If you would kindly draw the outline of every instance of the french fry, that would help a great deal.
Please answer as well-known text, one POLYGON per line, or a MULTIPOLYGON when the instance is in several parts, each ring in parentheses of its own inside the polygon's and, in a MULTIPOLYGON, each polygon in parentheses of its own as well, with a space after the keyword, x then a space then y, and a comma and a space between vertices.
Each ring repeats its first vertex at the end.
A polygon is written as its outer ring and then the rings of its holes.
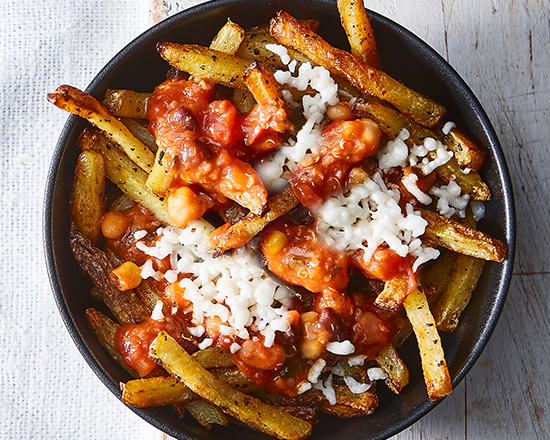
POLYGON ((364 63, 378 69, 380 68, 380 61, 378 55, 377 46, 373 30, 362 0, 337 0, 337 6, 340 14, 341 22, 349 41, 352 55, 364 63))
POLYGON ((207 429, 211 429, 213 424, 224 426, 228 426, 228 419, 220 409, 205 400, 192 400, 185 403, 184 407, 197 422, 207 429))
POLYGON ((219 84, 234 88, 245 88, 243 79, 245 73, 251 62, 238 56, 225 53, 200 46, 187 44, 183 45, 166 42, 157 43, 157 50, 162 57, 173 66, 180 70, 190 73, 193 76, 211 80, 219 84))
POLYGON ((215 378, 212 374, 205 370, 172 338, 163 331, 155 340, 151 346, 151 355, 177 379, 187 385, 191 390, 219 408, 227 414, 247 424, 253 428, 281 439, 296 440, 305 439, 311 432, 311 424, 275 409, 261 402, 257 399, 242 393, 215 378))
POLYGON ((82 150, 91 150, 100 152, 105 160, 106 172, 106 176, 114 183, 129 197, 133 200, 149 209, 161 223, 168 225, 172 224, 169 217, 167 204, 165 200, 155 195, 147 189, 146 185, 147 173, 137 167, 135 163, 122 151, 118 148, 101 132, 84 131, 79 142, 82 150))
POLYGON ((90 240, 92 244, 96 244, 101 234, 101 220, 104 213, 105 173, 105 168, 103 157, 98 153, 91 151, 85 151, 80 154, 76 165, 71 202, 72 217, 74 222, 78 227, 82 234, 90 240))
POLYGON ((357 394, 352 393, 347 386, 341 385, 335 385, 333 386, 336 396, 336 405, 331 405, 327 402, 323 404, 322 409, 324 413, 335 415, 341 418, 348 418, 367 415, 372 413, 378 405, 378 397, 372 388, 365 392, 357 394))
POLYGON ((438 330, 449 332, 453 332, 458 325, 460 316, 468 304, 470 300, 472 293, 475 289, 484 267, 485 261, 465 255, 457 255, 450 280, 437 303, 432 309, 438 330))
POLYGON ((436 246, 440 246, 455 252, 484 260, 502 262, 506 255, 507 249, 505 244, 499 240, 488 235, 480 231, 427 210, 420 209, 421 215, 428 223, 422 238, 425 242, 436 246))
POLYGON ((418 286, 405 300, 403 305, 413 329, 417 340, 420 353, 423 373, 428 395, 431 401, 440 399, 446 396, 452 392, 452 385, 439 335, 437 331, 436 324, 421 286, 418 286))
POLYGON ((143 170, 147 172, 151 171, 154 160, 154 155, 143 143, 138 140, 126 126, 93 97, 73 87, 66 85, 62 85, 56 89, 56 91, 47 95, 49 102, 64 110, 85 118, 93 125, 102 130, 114 143, 119 145, 130 158, 143 170))
POLYGON ((120 327, 119 325, 99 311, 93 308, 88 308, 85 313, 88 322, 92 328, 96 337, 101 344, 111 356, 115 360, 133 377, 137 378, 140 375, 134 370, 126 365, 115 344, 115 333, 120 327))
POLYGON ((460 167, 464 169, 468 168, 472 171, 478 171, 485 161, 485 154, 463 131, 456 128, 453 128, 449 133, 443 137, 443 142, 454 154, 455 159, 460 167))
POLYGON ((222 27, 216 36, 215 36, 210 45, 210 49, 216 50, 222 52, 229 54, 235 54, 245 36, 245 31, 240 26, 228 19, 227 23, 222 27))
POLYGON ((119 323, 139 323, 149 316, 149 311, 141 302, 133 290, 128 290, 123 292, 119 291, 115 284, 109 277, 110 274, 115 267, 107 257, 103 251, 93 246, 87 238, 80 234, 76 226, 72 224, 69 237, 69 242, 74 256, 82 271, 86 273, 103 294, 103 298, 104 302, 111 311, 119 323))
POLYGON ((236 366, 230 354, 225 350, 219 347, 212 346, 198 351, 193 354, 193 356, 199 363, 203 368, 207 369, 225 367, 231 367, 236 366))
POLYGON ((328 69, 332 73, 343 77, 365 94, 377 97, 390 103, 419 123, 428 127, 432 127, 438 123, 445 113, 445 108, 434 101, 406 87, 383 72, 364 64, 348 52, 333 47, 318 35, 299 23, 295 18, 281 10, 271 21, 270 32, 280 43, 295 48, 316 63, 328 69))
POLYGON ((235 366, 231 367, 225 368, 215 368, 211 370, 215 377, 234 388, 242 391, 247 393, 260 391, 261 387, 252 382, 244 376, 242 372, 235 366))
POLYGON ((171 377, 149 377, 151 378, 136 379, 120 384, 122 395, 122 401, 128 404, 141 408, 170 405, 189 401, 192 397, 192 392, 184 385, 171 377))
POLYGON ((245 84, 257 103, 266 104, 270 104, 282 109, 285 105, 284 99, 281 93, 277 82, 272 72, 264 65, 256 61, 254 61, 246 71, 244 79, 245 84))
POLYGON ((220 254, 229 249, 241 246, 247 243, 265 227, 272 221, 288 212, 299 203, 293 192, 291 187, 287 186, 281 191, 268 199, 268 211, 260 216, 250 213, 240 221, 236 223, 228 228, 221 227, 213 232, 210 238, 210 242, 211 250, 216 254, 220 254))
POLYGON ((376 297, 375 304, 380 308, 396 312, 402 305, 410 290, 409 276, 406 274, 402 274, 394 277, 387 281, 386 282, 383 291, 376 297))
POLYGON ((147 93, 141 93, 130 90, 122 89, 106 89, 102 103, 113 115, 120 117, 139 119, 145 119, 148 100, 151 94, 147 93))
POLYGON ((389 389, 398 394, 409 382, 409 370, 399 356, 393 344, 389 344, 375 359, 379 367, 383 369, 387 375, 385 382, 389 389))
MULTIPOLYGON (((402 129, 407 129, 411 135, 405 142, 410 148, 414 145, 422 145, 425 138, 431 138, 438 139, 437 133, 417 123, 412 119, 401 113, 383 104, 371 102, 365 99, 358 99, 354 105, 353 111, 360 116, 372 118, 378 124, 380 128, 390 139, 394 139, 398 136, 402 129)), ((482 201, 489 200, 490 196, 490 191, 488 187, 477 172, 472 171, 466 175, 453 157, 447 163, 440 166, 436 169, 436 173, 444 182, 448 183, 453 179, 460 186, 464 193, 469 194, 473 199, 482 201)), ((431 152, 427 155, 431 159, 436 158, 436 152, 431 152)))
POLYGON ((154 135, 149 132, 148 127, 147 121, 143 119, 135 119, 124 117, 122 117, 121 120, 136 137, 140 141, 155 154, 158 149, 154 135))
POLYGON ((168 193, 174 178, 173 169, 174 171, 175 159, 172 157, 168 157, 163 150, 159 149, 156 155, 154 164, 151 173, 147 176, 146 185, 152 192, 158 196, 163 197, 167 195, 168 193))
POLYGON ((432 298, 438 299, 450 281, 453 268, 457 254, 449 251, 435 262, 433 266, 426 270, 422 271, 421 278, 422 285, 431 304, 432 298))

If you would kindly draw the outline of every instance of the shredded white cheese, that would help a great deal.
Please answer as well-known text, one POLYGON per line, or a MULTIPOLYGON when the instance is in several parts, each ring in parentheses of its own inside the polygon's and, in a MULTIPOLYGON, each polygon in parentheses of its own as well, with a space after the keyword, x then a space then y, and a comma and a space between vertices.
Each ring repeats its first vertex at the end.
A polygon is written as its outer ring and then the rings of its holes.
POLYGON ((353 344, 348 340, 340 342, 331 342, 326 345, 326 350, 334 354, 339 355, 347 355, 351 354, 355 352, 355 348, 353 344))
POLYGON ((277 331, 284 332, 290 330, 289 317, 290 294, 287 288, 274 282, 259 266, 255 256, 250 250, 237 255, 214 258, 204 248, 212 228, 205 221, 196 221, 184 229, 171 227, 159 228, 157 232, 160 236, 153 246, 147 246, 144 242, 138 241, 136 246, 147 255, 161 259, 170 256, 173 267, 164 274, 153 269, 150 259, 141 268, 142 278, 153 277, 160 280, 164 277, 170 282, 176 281, 178 274, 191 274, 193 278, 184 278, 178 283, 185 289, 184 297, 192 303, 193 315, 192 322, 198 330, 203 324, 205 318, 217 316, 223 323, 219 332, 226 336, 236 336, 242 339, 249 339, 249 329, 256 331, 264 336, 264 344, 268 347, 272 345, 277 331), (277 302, 280 306, 272 306, 277 302))
POLYGON ((151 317, 154 320, 159 321, 163 319, 164 319, 163 308, 164 303, 160 300, 158 300, 152 312, 151 317))

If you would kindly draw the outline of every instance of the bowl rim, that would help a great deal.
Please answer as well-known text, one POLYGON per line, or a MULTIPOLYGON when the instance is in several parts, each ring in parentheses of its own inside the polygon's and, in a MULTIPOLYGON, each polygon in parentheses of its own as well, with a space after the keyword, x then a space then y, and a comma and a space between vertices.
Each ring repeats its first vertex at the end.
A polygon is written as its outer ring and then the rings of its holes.
MULTIPOLYGON (((515 205, 511 179, 503 152, 493 127, 480 102, 466 83, 449 63, 422 39, 393 20, 367 9, 370 17, 399 34, 420 54, 430 58, 433 65, 437 70, 450 76, 452 80, 467 98, 466 105, 475 112, 478 119, 482 121, 483 129, 492 146, 495 158, 496 173, 503 184, 503 201, 505 208, 504 232, 508 249, 506 258, 502 265, 497 292, 489 318, 472 349, 469 356, 452 381, 454 389, 471 369, 480 356, 495 328, 502 311, 511 281, 515 253, 516 235, 515 205)), ((54 255, 54 240, 55 226, 52 222, 52 204, 58 168, 62 159, 69 135, 79 118, 71 114, 64 125, 53 154, 47 176, 45 194, 43 204, 43 244, 47 270, 52 292, 63 321, 76 346, 92 370, 115 396, 121 401, 120 388, 107 374, 90 348, 83 339, 62 295, 62 289, 57 276, 58 270, 54 255)), ((168 28, 181 21, 200 13, 209 12, 226 5, 236 5, 243 0, 212 0, 184 10, 152 26, 129 43, 112 58, 97 74, 86 89, 86 93, 93 93, 105 77, 116 67, 118 63, 157 33, 168 28)), ((420 419, 440 403, 444 399, 434 402, 427 400, 408 417, 367 439, 378 440, 386 439, 402 431, 420 419)), ((175 438, 192 440, 196 438, 169 426, 148 411, 125 404, 131 410, 152 425, 175 438)), ((329 7, 335 7, 335 2, 330 0, 300 0, 300 2, 329 7)), ((277 3, 277 0, 261 0, 265 3, 277 3)))

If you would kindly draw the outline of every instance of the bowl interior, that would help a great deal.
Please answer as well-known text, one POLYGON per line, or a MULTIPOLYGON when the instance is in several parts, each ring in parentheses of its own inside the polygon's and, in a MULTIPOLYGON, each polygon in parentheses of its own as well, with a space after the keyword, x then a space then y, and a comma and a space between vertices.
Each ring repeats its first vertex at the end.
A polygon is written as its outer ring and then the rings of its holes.
MULTIPOLYGON (((487 116, 470 90, 451 67, 425 43, 395 23, 372 12, 371 17, 378 44, 383 69, 409 86, 444 104, 448 110, 448 119, 454 121, 475 141, 486 149, 487 160, 481 171, 493 194, 493 200, 486 205, 486 217, 479 225, 481 229, 506 242, 509 248, 507 259, 503 264, 488 263, 471 302, 463 316, 457 332, 443 335, 443 343, 454 386, 458 384, 479 356, 495 325, 502 308, 510 280, 514 251, 514 212, 511 185, 503 154, 487 116)), ((332 44, 345 49, 348 45, 334 3, 328 0, 228 0, 207 3, 183 12, 162 22, 139 37, 122 50, 98 75, 86 91, 101 99, 106 88, 125 88, 143 92, 150 91, 165 78, 167 66, 154 49, 157 42, 166 41, 207 45, 228 17, 245 28, 266 23, 281 8, 300 18, 315 18, 322 22, 318 32, 332 44)), ((102 308, 89 294, 91 283, 81 272, 70 251, 67 239, 70 225, 69 203, 73 172, 77 157, 76 141, 86 122, 70 115, 57 145, 48 176, 44 215, 44 237, 47 263, 54 296, 66 325, 81 353, 108 388, 116 395, 120 395, 118 383, 129 379, 128 375, 100 346, 85 320, 85 309, 89 307, 102 308)), ((435 406, 426 396, 415 338, 410 338, 399 351, 411 374, 411 384, 397 397, 382 385, 377 388, 381 404, 375 413, 367 417, 345 420, 323 415, 310 439, 382 439, 393 435, 413 423, 435 406)), ((136 413, 171 436, 182 439, 194 438, 207 439, 269 438, 264 435, 236 425, 227 428, 215 427, 209 431, 187 418, 180 420, 170 408, 155 408, 144 410, 132 408, 136 413)))

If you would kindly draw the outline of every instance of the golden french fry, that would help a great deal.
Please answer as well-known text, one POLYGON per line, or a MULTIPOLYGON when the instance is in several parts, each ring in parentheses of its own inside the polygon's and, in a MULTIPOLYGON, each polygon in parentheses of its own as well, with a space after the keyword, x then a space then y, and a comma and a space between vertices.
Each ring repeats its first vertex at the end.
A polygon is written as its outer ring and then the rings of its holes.
POLYGON ((147 172, 151 171, 154 160, 154 155, 142 142, 138 140, 126 126, 93 97, 73 87, 66 85, 62 85, 56 89, 55 93, 48 94, 47 99, 53 104, 62 109, 80 116, 86 119, 92 124, 103 131, 114 143, 119 145, 130 158, 142 169, 147 172))
POLYGON ((274 105, 279 108, 283 108, 285 106, 285 102, 273 73, 264 65, 254 61, 246 71, 244 79, 245 84, 257 103, 274 105))
POLYGON ((471 227, 444 217, 436 213, 424 209, 420 209, 421 215, 428 223, 421 240, 436 246, 440 246, 458 253, 486 260, 492 261, 503 262, 506 255, 507 249, 505 244, 499 240, 471 227))
POLYGON ((235 366, 231 367, 223 368, 214 368, 210 371, 220 380, 236 389, 240 390, 247 393, 260 391, 261 387, 252 382, 244 376, 242 372, 235 366))
POLYGON ((452 385, 443 350, 437 328, 428 303, 421 286, 418 286, 405 300, 403 304, 417 340, 420 353, 423 373, 428 395, 431 400, 439 400, 452 392, 452 385))
POLYGON ((443 142, 454 154, 455 159, 460 167, 464 169, 468 168, 472 171, 478 171, 485 161, 485 153, 462 131, 454 127, 449 133, 443 137, 443 142))
POLYGON ((162 331, 151 346, 151 355, 168 371, 197 394, 222 410, 227 414, 266 434, 282 439, 295 440, 305 439, 311 432, 311 424, 266 405, 255 398, 244 394, 234 389, 216 378, 206 370, 173 339, 166 333, 162 331))
POLYGON ((368 65, 380 69, 380 64, 375 37, 363 1, 359 0, 337 0, 337 5, 339 12, 342 25, 348 38, 352 54, 361 61, 368 65))
POLYGON ((114 116, 139 119, 146 118, 147 105, 150 94, 148 93, 141 93, 130 90, 122 89, 106 89, 102 103, 114 116))
POLYGON ((203 368, 207 369, 225 367, 231 367, 235 366, 233 359, 229 353, 225 350, 219 347, 212 346, 198 351, 193 354, 193 356, 199 363, 203 368))
POLYGON ((174 178, 174 174, 173 170, 174 166, 174 158, 170 157, 166 157, 164 150, 160 149, 157 152, 152 170, 148 176, 147 175, 146 185, 153 193, 159 196, 166 196, 168 193, 174 178))
POLYGON ((245 73, 252 61, 229 54, 196 45, 182 45, 174 43, 162 42, 157 45, 157 49, 160 55, 173 66, 180 70, 190 73, 193 76, 211 80, 219 84, 234 88, 245 88, 243 79, 245 73))
POLYGON ((171 377, 152 377, 150 378, 136 379, 120 384, 122 395, 122 401, 128 404, 141 408, 169 405, 189 401, 192 397, 192 392, 184 385, 171 377))
POLYGON ((299 23, 295 18, 281 10, 271 21, 270 32, 280 43, 297 49, 314 62, 328 69, 332 73, 343 77, 364 93, 384 100, 390 103, 419 123, 426 126, 431 127, 437 124, 445 113, 445 108, 434 101, 406 87, 383 72, 364 64, 348 52, 333 47, 318 35, 299 23))
POLYGON ((121 120, 136 137, 140 141, 155 154, 158 149, 154 135, 149 132, 148 128, 148 124, 146 120, 142 119, 135 119, 126 117, 122 117, 121 120))
POLYGON ((212 233, 210 240, 210 245, 213 252, 217 254, 221 254, 227 250, 246 244, 266 226, 272 221, 288 212, 300 203, 289 185, 281 191, 268 199, 268 209, 266 213, 260 216, 250 213, 244 218, 227 229, 222 227, 212 233))
POLYGON ((409 278, 407 274, 402 274, 397 276, 396 276, 386 282, 383 291, 378 294, 375 303, 380 308, 396 312, 401 307, 403 302, 409 293, 410 289, 409 278))
POLYGON ((380 368, 382 368, 388 376, 385 381, 386 384, 394 393, 399 394, 402 389, 409 383, 409 370, 399 356, 394 346, 390 344, 376 357, 376 361, 380 368))
POLYGON ((435 262, 433 266, 426 270, 422 271, 421 275, 421 279, 425 292, 429 299, 430 303, 432 303, 432 298, 439 298, 445 288, 448 284, 451 278, 451 275, 457 254, 449 251, 435 262))
POLYGON ((339 385, 335 385, 333 386, 336 396, 336 405, 331 405, 327 402, 323 404, 322 409, 324 413, 335 415, 341 418, 348 418, 367 415, 372 413, 378 405, 378 398, 375 392, 371 389, 363 393, 355 394, 351 392, 347 386, 339 385))
MULTIPOLYGON (((401 113, 383 104, 371 102, 365 99, 357 99, 354 105, 353 111, 360 116, 365 117, 369 117, 375 121, 383 132, 391 139, 397 138, 402 129, 407 129, 410 135, 405 142, 409 147, 416 145, 422 145, 425 138, 429 138, 438 139, 437 133, 419 124, 412 119, 401 113)), ((475 200, 480 200, 482 201, 490 199, 490 191, 488 187, 476 171, 472 171, 466 175, 453 157, 451 160, 436 169, 436 173, 444 182, 448 183, 453 179, 460 186, 464 193, 468 194, 475 200)), ((433 151, 428 154, 429 159, 434 159, 437 153, 433 151)))
POLYGON ((99 153, 91 151, 84 151, 79 155, 75 171, 71 201, 72 218, 74 222, 78 227, 82 234, 90 240, 92 244, 96 244, 101 234, 101 220, 104 213, 105 173, 105 168, 103 157, 99 153))
POLYGON ((111 356, 114 359, 132 376, 137 378, 139 375, 136 371, 126 365, 120 353, 116 347, 115 340, 115 335, 120 326, 102 313, 94 308, 88 308, 85 313, 88 322, 92 328, 96 337, 101 344, 111 356))
POLYGON ((121 149, 116 147, 103 133, 97 132, 85 131, 81 136, 80 143, 81 149, 97 151, 101 153, 105 161, 106 171, 106 176, 114 183, 129 197, 133 200, 149 209, 161 223, 168 225, 172 224, 169 217, 167 204, 166 200, 160 198, 151 192, 146 186, 146 182, 148 174, 139 168, 121 149))
POLYGON ((230 54, 235 54, 245 36, 245 31, 237 24, 228 19, 227 23, 222 27, 216 36, 215 36, 210 45, 210 49, 211 49, 230 54))
POLYGON ((472 293, 475 289, 478 281, 482 273, 485 261, 465 255, 457 255, 455 261, 449 282, 443 292, 438 302, 432 309, 438 330, 442 331, 453 332, 458 325, 460 316, 470 301, 472 293))

